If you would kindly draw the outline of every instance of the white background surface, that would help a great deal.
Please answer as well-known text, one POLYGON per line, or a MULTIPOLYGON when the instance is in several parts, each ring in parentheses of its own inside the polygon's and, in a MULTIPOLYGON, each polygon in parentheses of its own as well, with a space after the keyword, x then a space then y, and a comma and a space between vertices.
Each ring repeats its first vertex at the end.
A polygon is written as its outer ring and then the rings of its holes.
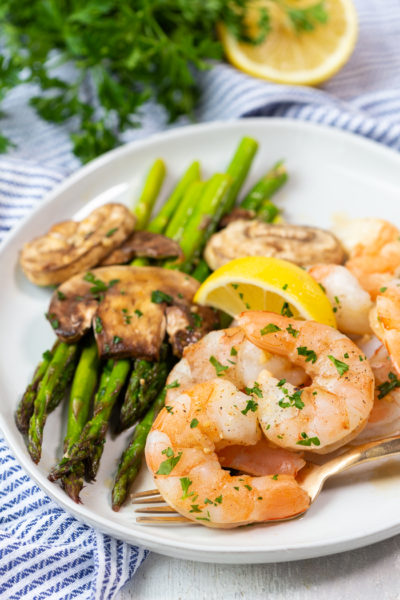
MULTIPOLYGON (((400 535, 390 539, 368 547, 348 552, 320 558, 300 561, 252 566, 207 564, 170 558, 152 553, 141 566, 136 575, 123 589, 119 595, 117 600, 300 600, 400 600, 400 535)), ((382 506, 377 506, 377 510, 383 510, 382 506)))

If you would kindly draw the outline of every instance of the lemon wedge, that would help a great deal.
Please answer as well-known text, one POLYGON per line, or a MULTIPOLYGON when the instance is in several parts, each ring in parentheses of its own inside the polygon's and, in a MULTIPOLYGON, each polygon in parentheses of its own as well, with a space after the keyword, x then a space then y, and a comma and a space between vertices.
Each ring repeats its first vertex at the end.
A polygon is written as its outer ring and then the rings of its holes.
POLYGON ((234 260, 222 266, 206 279, 197 291, 194 300, 197 304, 208 305, 221 310, 233 317, 245 310, 266 310, 297 318, 317 321, 331 326, 336 327, 335 317, 329 300, 319 285, 306 271, 290 262, 272 257, 247 257, 234 260))
MULTIPOLYGON (((279 83, 294 85, 314 85, 322 82, 333 76, 348 60, 353 51, 357 38, 358 28, 356 11, 351 0, 326 0, 323 4, 327 17, 326 23, 316 23, 312 31, 297 31, 287 14, 279 3, 268 0, 259 0, 248 13, 248 27, 253 36, 257 36, 259 13, 258 8, 264 7, 268 10, 271 26, 271 30, 263 43, 254 45, 238 41, 224 25, 220 25, 219 32, 228 60, 239 69, 251 75, 279 83)), ((294 9, 310 6, 310 0, 295 1, 287 0, 284 6, 294 9)), ((311 4, 317 3, 313 0, 311 4)))

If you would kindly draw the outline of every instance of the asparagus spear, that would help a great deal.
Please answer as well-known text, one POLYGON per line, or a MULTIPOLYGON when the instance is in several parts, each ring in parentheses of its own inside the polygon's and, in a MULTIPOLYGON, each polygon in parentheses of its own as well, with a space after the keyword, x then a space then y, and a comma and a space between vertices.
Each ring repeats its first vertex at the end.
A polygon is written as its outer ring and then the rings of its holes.
POLYGON ((18 428, 21 433, 26 434, 29 428, 29 422, 34 409, 34 403, 39 386, 53 357, 54 352, 58 343, 58 340, 51 350, 44 352, 42 356, 43 360, 38 366, 35 371, 31 382, 27 387, 20 401, 15 414, 15 421, 18 428))
MULTIPOLYGON (((95 479, 98 470, 99 464, 103 449, 103 444, 99 444, 94 446, 84 462, 85 468, 85 479, 90 482, 95 479)), ((95 412, 100 401, 103 397, 106 391, 114 365, 114 361, 110 358, 104 366, 101 373, 99 385, 95 395, 93 406, 93 412, 95 412)))
POLYGON ((272 223, 279 214, 279 210, 277 206, 270 200, 266 198, 261 204, 257 212, 257 218, 267 223, 272 223))
POLYGON ((208 266, 206 262, 202 257, 199 261, 192 274, 192 278, 193 277, 199 281, 202 282, 210 275, 211 271, 208 266))
POLYGON ((165 231, 165 235, 177 241, 180 241, 186 224, 194 212, 195 208, 198 204, 206 186, 206 182, 196 181, 191 184, 187 189, 182 199, 168 225, 165 231))
POLYGON ((49 477, 50 481, 55 481, 70 471, 73 464, 90 456, 94 447, 103 445, 108 427, 108 423, 112 409, 127 378, 131 364, 129 360, 114 361, 107 385, 101 398, 99 394, 92 419, 87 423, 83 429, 79 439, 71 448, 68 453, 50 472, 49 477))
POLYGON ((179 208, 181 202, 186 192, 193 182, 200 180, 200 165, 198 161, 196 161, 191 164, 177 184, 171 195, 160 210, 158 214, 150 223, 147 230, 153 233, 163 233, 176 209, 179 208))
POLYGON ((133 212, 137 219, 135 227, 136 230, 140 230, 145 229, 147 225, 156 200, 165 176, 166 170, 164 162, 160 159, 157 159, 153 164, 146 179, 145 184, 140 197, 133 209, 133 212))
MULTIPOLYGON (((91 343, 83 348, 73 379, 70 395, 66 437, 64 441, 64 454, 68 454, 74 443, 78 441, 83 428, 88 420, 90 409, 92 396, 96 387, 99 362, 97 347, 95 341, 91 341, 91 343)), ((76 463, 70 473, 62 479, 62 485, 68 495, 76 502, 80 502, 79 495, 83 485, 83 478, 86 466, 82 463, 76 463)))
POLYGON ((287 180, 288 176, 286 169, 282 161, 277 162, 271 170, 256 183, 241 203, 241 207, 250 210, 258 211, 261 207, 263 201, 267 200, 282 187, 287 180))
POLYGON ((143 419, 138 424, 135 429, 133 436, 128 446, 122 455, 120 461, 112 492, 112 507, 114 511, 118 511, 126 499, 130 488, 141 466, 143 456, 147 437, 153 422, 158 413, 164 405, 166 392, 164 388, 147 412, 143 419))
POLYGON ((178 263, 177 261, 169 262, 164 265, 167 268, 178 268, 186 272, 191 269, 192 260, 195 254, 200 252, 204 246, 208 237, 216 226, 220 218, 221 212, 221 207, 225 204, 226 196, 231 185, 231 177, 226 174, 215 174, 207 183, 197 205, 182 232, 180 243, 185 259, 183 264, 178 263))
POLYGON ((43 431, 47 416, 58 404, 64 395, 67 386, 73 374, 75 368, 78 348, 77 344, 70 344, 60 343, 57 347, 39 387, 37 395, 34 402, 34 409, 29 423, 28 440, 28 450, 32 460, 36 463, 40 461, 41 454, 43 431))
POLYGON ((120 430, 124 430, 134 424, 139 417, 141 417, 144 412, 157 396, 164 385, 168 374, 167 349, 167 345, 164 345, 161 351, 160 361, 156 362, 151 362, 144 360, 137 360, 132 371, 125 397, 120 414, 120 430))
POLYGON ((227 169, 226 173, 232 177, 232 184, 226 198, 221 216, 231 211, 235 204, 238 195, 251 166, 254 157, 258 149, 258 144, 254 139, 247 137, 243 137, 239 144, 235 153, 227 169))

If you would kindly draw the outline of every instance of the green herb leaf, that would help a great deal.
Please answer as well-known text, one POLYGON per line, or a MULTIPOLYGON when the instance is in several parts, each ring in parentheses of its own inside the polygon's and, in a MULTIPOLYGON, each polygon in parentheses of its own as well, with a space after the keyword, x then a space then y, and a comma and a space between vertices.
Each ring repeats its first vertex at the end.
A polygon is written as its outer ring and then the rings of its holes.
POLYGON ((159 290, 154 290, 151 295, 151 302, 158 304, 167 303, 165 304, 171 305, 173 302, 173 298, 169 295, 159 290))
POLYGON ((247 415, 248 411, 256 412, 258 407, 258 403, 253 400, 248 400, 245 408, 240 412, 244 415, 247 415))
POLYGON ((349 365, 346 363, 337 359, 331 355, 328 355, 329 360, 334 364, 341 378, 349 369, 349 365))
POLYGON ((281 328, 272 323, 270 323, 262 329, 260 331, 261 336, 263 336, 269 333, 280 331, 281 331, 281 328))
POLYGON ((190 428, 196 428, 198 426, 199 422, 195 417, 194 420, 193 418, 190 424, 190 428))
POLYGON ((306 357, 306 361, 304 362, 312 362, 313 364, 317 361, 317 357, 316 353, 312 350, 308 350, 306 346, 300 346, 302 347, 297 347, 297 351, 298 355, 304 356, 306 357))
POLYGON ((295 338, 297 338, 299 334, 299 331, 293 328, 291 324, 289 324, 289 325, 286 329, 287 332, 295 338))
POLYGON ((174 451, 170 448, 165 449, 161 453, 166 455, 167 459, 160 464, 156 474, 161 475, 169 475, 172 471, 181 458, 182 452, 179 452, 177 456, 174 456, 174 451))
POLYGON ((377 386, 377 388, 379 391, 378 400, 383 398, 392 391, 397 388, 400 388, 400 380, 395 373, 391 372, 388 375, 388 380, 377 386))
POLYGON ((308 447, 312 446, 310 445, 320 446, 320 442, 319 438, 315 436, 310 438, 305 432, 302 432, 301 435, 302 439, 296 442, 296 444, 308 447))
POLYGON ((192 484, 192 481, 187 477, 182 477, 184 478, 180 478, 181 487, 183 492, 181 499, 183 500, 194 495, 194 492, 188 493, 189 488, 192 484))
POLYGON ((216 371, 216 374, 219 378, 219 376, 223 376, 225 371, 230 367, 222 365, 214 356, 209 357, 209 361, 214 367, 216 371))
POLYGON ((262 398, 263 396, 261 388, 259 383, 257 382, 255 382, 253 388, 245 387, 245 393, 250 395, 251 394, 255 395, 259 398, 262 398))

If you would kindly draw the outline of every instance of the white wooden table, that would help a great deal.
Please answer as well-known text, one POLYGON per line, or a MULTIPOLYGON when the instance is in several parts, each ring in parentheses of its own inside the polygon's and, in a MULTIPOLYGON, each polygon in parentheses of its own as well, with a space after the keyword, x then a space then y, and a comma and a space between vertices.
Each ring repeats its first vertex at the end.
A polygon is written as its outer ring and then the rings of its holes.
POLYGON ((169 558, 152 553, 140 568, 136 575, 120 592, 118 600, 313 600, 400 600, 400 535, 386 541, 361 549, 326 557, 295 562, 249 566, 205 564, 169 558))

